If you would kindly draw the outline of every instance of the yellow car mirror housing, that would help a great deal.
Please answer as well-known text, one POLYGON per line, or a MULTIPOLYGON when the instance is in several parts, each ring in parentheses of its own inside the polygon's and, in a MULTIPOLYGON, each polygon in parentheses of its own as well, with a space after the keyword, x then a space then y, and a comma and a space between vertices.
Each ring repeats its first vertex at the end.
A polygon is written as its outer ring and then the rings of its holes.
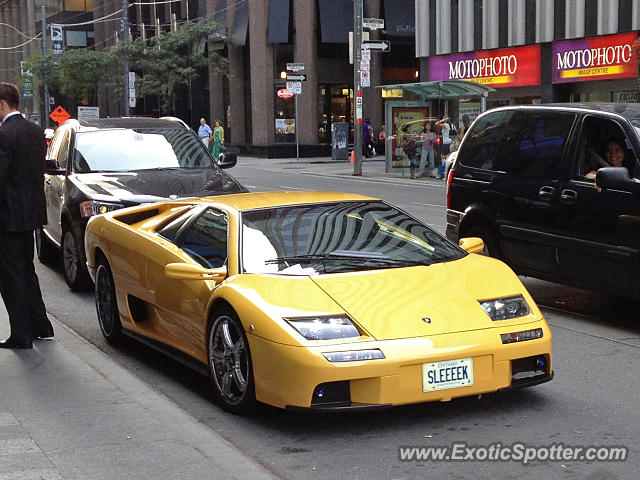
POLYGON ((469 253, 481 253, 484 249, 484 243, 482 239, 478 237, 469 237, 465 238, 461 238, 459 242, 459 246, 469 253))

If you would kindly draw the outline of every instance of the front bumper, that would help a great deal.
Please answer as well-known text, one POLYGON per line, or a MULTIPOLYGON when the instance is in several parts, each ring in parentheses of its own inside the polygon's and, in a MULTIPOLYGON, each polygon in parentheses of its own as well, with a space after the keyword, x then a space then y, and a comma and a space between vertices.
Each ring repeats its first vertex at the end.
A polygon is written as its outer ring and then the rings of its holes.
POLYGON ((553 377, 551 361, 551 332, 543 321, 530 324, 520 325, 516 329, 543 328, 544 336, 539 339, 503 345, 499 334, 514 331, 513 326, 419 338, 363 342, 310 348, 276 344, 249 334, 249 341, 253 362, 257 400, 283 408, 308 408, 320 410, 370 409, 433 401, 448 401, 453 398, 480 394, 547 381, 553 377), (422 364, 464 358, 473 358, 473 385, 425 392, 423 388, 422 364), (367 349, 378 348, 385 354, 385 359, 336 363, 327 362, 321 352, 367 349), (348 397, 331 404, 312 402, 317 386, 341 382, 348 384, 348 397), (524 379, 515 379, 512 373, 512 360, 543 356, 545 360, 544 370, 524 379))

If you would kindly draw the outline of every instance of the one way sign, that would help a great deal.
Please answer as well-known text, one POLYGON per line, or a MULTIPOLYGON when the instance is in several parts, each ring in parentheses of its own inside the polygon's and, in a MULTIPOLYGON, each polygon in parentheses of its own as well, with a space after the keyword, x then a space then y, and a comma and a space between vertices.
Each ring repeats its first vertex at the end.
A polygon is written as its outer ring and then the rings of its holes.
POLYGON ((295 74, 293 75, 288 75, 287 74, 286 79, 288 82, 297 81, 306 81, 307 77, 306 74, 295 74))
POLYGON ((362 49, 367 50, 378 50, 382 52, 390 52, 390 42, 386 40, 367 40, 362 42, 362 49))

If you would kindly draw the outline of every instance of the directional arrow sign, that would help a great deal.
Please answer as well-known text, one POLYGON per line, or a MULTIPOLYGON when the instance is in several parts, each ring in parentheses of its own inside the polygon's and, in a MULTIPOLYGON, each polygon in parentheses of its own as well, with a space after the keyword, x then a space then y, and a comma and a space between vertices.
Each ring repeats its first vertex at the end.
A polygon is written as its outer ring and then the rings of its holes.
POLYGON ((292 75, 288 74, 286 77, 286 80, 289 81, 306 81, 307 77, 306 74, 296 74, 292 75))
POLYGON ((378 50, 384 52, 390 52, 390 42, 386 40, 370 40, 368 41, 362 41, 362 49, 373 50, 378 50))

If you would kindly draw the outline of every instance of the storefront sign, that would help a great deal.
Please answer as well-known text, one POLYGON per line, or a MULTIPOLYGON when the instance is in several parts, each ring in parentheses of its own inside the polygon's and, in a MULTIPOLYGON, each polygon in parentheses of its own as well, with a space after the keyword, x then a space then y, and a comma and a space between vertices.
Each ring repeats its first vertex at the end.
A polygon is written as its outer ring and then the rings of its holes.
POLYGON ((637 75, 636 58, 632 46, 638 36, 637 32, 628 33, 558 42, 553 43, 553 83, 574 82, 619 78, 633 78, 637 75))
POLYGON ((472 81, 496 88, 506 87, 536 85, 540 85, 540 45, 527 46, 493 50, 489 50, 442 56, 430 57, 429 62, 429 81, 458 80, 472 81))

